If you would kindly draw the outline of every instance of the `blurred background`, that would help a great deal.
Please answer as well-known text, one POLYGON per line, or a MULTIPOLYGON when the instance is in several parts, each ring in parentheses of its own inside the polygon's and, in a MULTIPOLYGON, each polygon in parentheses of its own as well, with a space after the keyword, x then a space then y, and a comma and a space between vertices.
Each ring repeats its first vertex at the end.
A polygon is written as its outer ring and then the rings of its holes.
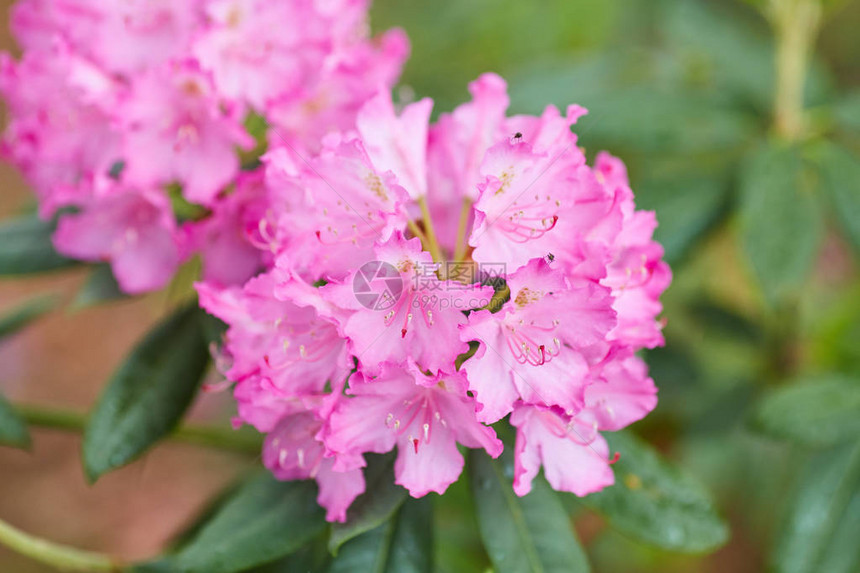
MULTIPOLYGON (((664 298, 667 346, 646 354, 661 395, 657 410, 633 429, 709 488, 732 528, 731 541, 710 556, 683 555, 644 546, 622 536, 570 498, 571 515, 596 572, 750 572, 766 570, 791 541, 784 523, 799 511, 833 521, 830 531, 858 531, 856 521, 834 509, 836 496, 815 497, 832 446, 826 439, 799 444, 762 435, 755 426, 762 397, 799 381, 838 378, 860 384, 860 193, 860 0, 823 1, 819 11, 788 21, 762 2, 723 0, 432 0, 376 0, 371 14, 374 29, 402 26, 412 40, 412 53, 396 95, 402 101, 428 96, 436 100, 435 112, 447 111, 468 98, 466 84, 484 71, 496 71, 508 80, 513 113, 539 113, 546 104, 580 103, 591 110, 575 129, 589 156, 604 148, 626 161, 639 207, 656 210, 660 226, 657 233, 676 276, 664 298), (799 75, 790 55, 808 43, 808 73, 799 75), (791 87, 799 82, 803 114, 791 87)), ((218 491, 254 462, 254 458, 165 443, 139 461, 88 486, 79 463, 79 436, 37 429, 31 454, 0 447, 0 516, 24 530, 63 543, 138 559, 154 555, 218 491)), ((77 310, 56 311, 14 338, 0 340, 0 391, 12 401, 86 411, 128 349, 167 309, 164 294, 77 310)), ((487 571, 488 565, 471 518, 458 506, 463 483, 437 502, 439 571, 487 571)), ((71 301, 84 280, 83 273, 70 272, 33 279, 0 281, 0 315, 37 292, 53 292, 71 301)), ((0 216, 9 216, 33 203, 26 186, 10 166, 0 165, 0 216)), ((227 395, 203 394, 191 418, 226 425, 232 410, 227 395)), ((0 571, 32 573, 50 570, 0 548, 0 571)), ((8 1, 2 2, 2 49, 16 52, 8 31, 8 1)), ((840 548, 856 556, 856 543, 843 542, 840 548)), ((817 431, 814 427, 788 429, 785 434, 817 431)))

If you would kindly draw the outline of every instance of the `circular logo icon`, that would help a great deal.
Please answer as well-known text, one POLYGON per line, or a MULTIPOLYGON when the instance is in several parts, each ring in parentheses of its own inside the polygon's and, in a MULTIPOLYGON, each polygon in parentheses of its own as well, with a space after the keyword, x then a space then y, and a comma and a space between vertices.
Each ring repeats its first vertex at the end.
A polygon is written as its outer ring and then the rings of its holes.
POLYGON ((353 289, 356 300, 363 306, 371 310, 386 310, 394 306, 401 296, 403 289, 403 281, 399 272, 394 266, 382 261, 370 261, 360 267, 354 276, 353 289))

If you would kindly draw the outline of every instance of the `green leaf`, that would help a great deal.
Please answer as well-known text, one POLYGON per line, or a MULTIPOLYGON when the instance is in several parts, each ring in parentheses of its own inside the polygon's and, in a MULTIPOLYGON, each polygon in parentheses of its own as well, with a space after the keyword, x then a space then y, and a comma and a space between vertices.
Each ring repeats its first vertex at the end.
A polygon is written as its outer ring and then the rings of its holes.
POLYGON ((372 572, 377 573, 431 573, 433 564, 433 527, 432 502, 430 498, 425 497, 420 499, 407 501, 390 520, 344 544, 328 569, 328 573, 372 572))
POLYGON ((820 555, 818 571, 825 571, 829 573, 856 573, 860 568, 860 546, 857 542, 857 533, 860 529, 860 488, 860 484, 855 483, 854 490, 850 500, 845 504, 845 509, 835 526, 826 548, 821 551, 820 555))
POLYGON ((318 535, 325 527, 324 511, 317 502, 317 488, 313 481, 279 482, 268 473, 263 473, 248 481, 218 510, 193 539, 176 553, 153 562, 137 565, 134 570, 140 573, 168 572, 173 573, 233 573, 274 561, 294 552, 318 535))
POLYGON ((718 86, 743 102, 762 111, 770 111, 774 81, 773 48, 770 32, 764 24, 756 26, 757 22, 752 19, 745 21, 739 10, 709 2, 687 0, 680 2, 666 3, 664 8, 666 41, 673 54, 681 54, 687 67, 687 72, 698 83, 718 86))
POLYGON ((71 305, 73 309, 80 309, 102 303, 128 297, 120 288, 115 278, 112 270, 110 264, 99 264, 94 267, 89 276, 85 284, 81 287, 71 305))
POLYGON ((200 319, 201 311, 194 305, 189 305, 164 320, 141 341, 114 375, 97 403, 85 431, 83 446, 84 467, 89 480, 94 481, 105 472, 130 462, 174 428, 194 398, 209 361, 209 354, 201 332, 200 319))
POLYGON ((585 102, 591 113, 580 120, 575 129, 588 147, 592 141, 599 145, 639 150, 651 153, 665 153, 678 152, 689 153, 720 151, 735 148, 748 138, 754 127, 750 117, 717 101, 702 95, 655 89, 649 86, 632 86, 611 93, 594 102, 585 102))
POLYGON ((0 222, 0 275, 22 275, 65 268, 78 264, 77 262, 63 257, 56 252, 51 241, 51 236, 55 227, 54 223, 40 220, 36 215, 28 215, 0 222))
POLYGON ((219 347, 222 343, 226 332, 229 326, 220 319, 208 313, 202 313, 201 318, 202 331, 207 347, 211 347, 213 344, 219 347))
POLYGON ((839 125, 845 128, 853 130, 860 131, 860 91, 854 91, 837 103, 835 107, 835 113, 836 119, 839 125))
POLYGON ((208 499, 199 511, 174 534, 167 543, 168 551, 172 552, 177 551, 194 539, 213 517, 219 513, 224 507, 248 481, 248 476, 242 476, 229 484, 216 494, 208 499))
POLYGON ((482 452, 472 450, 469 454, 469 467, 470 481, 475 501, 480 532, 493 565, 498 573, 551 573, 556 572, 573 573, 589 570, 587 560, 571 528, 571 523, 558 497, 542 479, 535 479, 531 493, 523 497, 516 496, 512 489, 512 468, 509 454, 498 460, 493 460, 482 452))
POLYGON ((799 481, 793 503, 783 529, 775 545, 772 557, 773 570, 777 573, 857 572, 858 556, 857 525, 860 520, 860 446, 853 444, 822 451, 816 454, 805 467, 799 481))
POLYGON ((614 528, 645 543, 680 552, 706 552, 722 545, 728 538, 728 526, 718 515, 708 494, 700 484, 660 458, 651 447, 629 434, 623 432, 607 434, 611 449, 620 452, 620 460, 614 465, 616 484, 582 499, 583 503, 604 515, 614 528))
MULTIPOLYGON (((403 27, 410 35, 412 54, 402 77, 403 85, 413 86, 415 93, 434 98, 436 111, 446 111, 461 103, 466 95, 466 83, 475 79, 476 70, 494 70, 509 79, 516 68, 526 67, 547 54, 569 55, 572 48, 599 41, 615 33, 615 15, 624 7, 613 2, 571 2, 567 0, 548 0, 541 5, 542 10, 535 10, 531 4, 512 0, 483 0, 404 3, 398 0, 378 0, 372 4, 371 21, 375 29, 380 31, 392 26, 403 27)), ((511 80, 510 84, 513 88, 518 82, 511 80)), ((546 94, 539 101, 546 103, 546 94)))
POLYGON ((462 571, 488 571, 491 565, 480 535, 474 502, 468 478, 464 477, 455 482, 446 490, 444 495, 434 499, 434 568, 437 573, 458 573, 462 571))
POLYGON ((406 490, 394 483, 393 468, 394 456, 390 455, 368 455, 368 465, 365 471, 366 491, 352 503, 347 513, 347 520, 344 524, 337 523, 333 524, 328 550, 336 554, 340 546, 347 541, 377 527, 389 519, 406 498, 406 490))
POLYGON ((757 129, 751 116, 704 92, 680 91, 672 86, 654 88, 667 82, 651 76, 632 79, 620 77, 619 69, 648 69, 653 62, 644 62, 631 58, 628 51, 622 57, 613 54, 572 62, 569 56, 557 62, 545 62, 530 66, 521 74, 512 78, 510 85, 512 108, 518 111, 539 114, 548 101, 563 109, 572 102, 585 106, 590 112, 578 121, 574 129, 585 147, 633 150, 657 154, 714 152, 736 148, 750 137, 757 129))
MULTIPOLYGON (((685 73, 687 83, 718 91, 735 99, 744 106, 755 108, 759 113, 770 114, 776 82, 773 34, 763 19, 748 10, 739 9, 731 3, 711 2, 707 0, 683 0, 662 3, 662 14, 665 23, 661 31, 665 36, 667 53, 676 56, 685 73)), ((832 89, 832 79, 823 63, 814 58, 808 64, 804 96, 807 106, 826 101, 832 89)))
POLYGON ((0 445, 10 446, 28 450, 31 444, 31 439, 25 421, 1 395, 0 398, 0 445))
POLYGON ((860 379, 835 374, 813 378, 807 378, 780 388, 768 395, 757 408, 753 421, 755 427, 768 435, 810 446, 825 446, 860 437, 860 379))
POLYGON ((726 210, 727 186, 717 177, 686 176, 667 180, 645 180, 638 187, 636 193, 637 206, 643 210, 655 210, 658 223, 654 238, 664 247, 666 261, 672 263, 677 262, 701 236, 715 224, 726 210))
POLYGON ((323 573, 332 559, 327 549, 326 532, 324 531, 315 538, 284 558, 247 570, 247 573, 323 573))
POLYGON ((210 212, 207 208, 187 200, 183 194, 183 189, 181 184, 177 183, 171 183, 166 188, 167 195, 171 203, 172 210, 176 218, 177 222, 197 221, 206 217, 210 212))
POLYGON ((51 310, 56 306, 57 300, 55 297, 49 295, 30 300, 16 308, 10 313, 0 318, 0 339, 14 334, 45 314, 51 310))
POLYGON ((821 173, 822 181, 827 192, 834 211, 847 237, 860 255, 860 160, 856 155, 841 147, 831 144, 823 144, 816 148, 815 158, 821 173))
POLYGON ((767 298, 774 303, 798 289, 808 274, 816 253, 822 229, 822 219, 817 199, 809 182, 809 173, 804 167, 803 160, 796 149, 769 146, 755 154, 742 173, 741 188, 741 233, 743 246, 767 298))
POLYGON ((761 343, 764 335, 759 325, 751 321, 749 317, 740 314, 736 311, 707 298, 701 298, 690 303, 689 310, 692 319, 712 336, 720 336, 735 341, 739 344, 752 345, 761 343))

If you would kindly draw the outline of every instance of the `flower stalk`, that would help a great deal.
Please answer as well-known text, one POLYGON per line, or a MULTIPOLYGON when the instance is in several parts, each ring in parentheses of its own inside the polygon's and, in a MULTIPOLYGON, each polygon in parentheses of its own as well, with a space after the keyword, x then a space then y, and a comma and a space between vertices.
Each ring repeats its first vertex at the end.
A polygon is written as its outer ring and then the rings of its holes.
POLYGON ((768 16, 776 36, 776 52, 775 56, 776 76, 776 88, 774 104, 774 128, 777 135, 788 141, 796 141, 803 137, 807 129, 806 119, 804 113, 804 90, 808 69, 808 65, 820 25, 822 9, 819 0, 770 0, 768 16))
POLYGON ((422 214, 427 242, 426 248, 431 254, 435 262, 441 263, 445 260, 440 248, 433 226, 430 211, 425 197, 420 197, 417 202, 422 214))
POLYGON ((454 261, 464 261, 468 249, 467 236, 467 227, 473 204, 472 200, 468 197, 464 197, 462 204, 457 233, 456 243, 454 257, 454 261))
MULTIPOLYGON (((195 445, 225 451, 254 455, 258 455, 261 451, 262 441, 256 436, 250 436, 230 429, 216 426, 194 425, 183 425, 166 438, 175 442, 195 445)), ((17 405, 16 409, 30 425, 45 428, 74 432, 82 432, 87 424, 87 417, 83 414, 67 410, 27 405, 17 405)))
POLYGON ((117 572, 122 571, 121 565, 110 556, 99 553, 81 550, 52 542, 33 536, 18 529, 0 519, 0 543, 10 549, 37 561, 51 566, 63 571, 88 572, 117 572))

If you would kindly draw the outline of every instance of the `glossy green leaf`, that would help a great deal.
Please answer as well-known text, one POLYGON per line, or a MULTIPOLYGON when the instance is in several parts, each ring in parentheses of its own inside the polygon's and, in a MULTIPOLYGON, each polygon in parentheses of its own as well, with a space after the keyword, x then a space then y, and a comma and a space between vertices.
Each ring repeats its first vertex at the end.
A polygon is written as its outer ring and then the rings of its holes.
POLYGON ((10 446, 25 449, 29 449, 31 443, 31 439, 25 421, 4 398, 0 395, 0 445, 10 446))
POLYGON ((208 313, 201 314, 201 322, 204 339, 208 346, 215 345, 220 347, 223 341, 224 336, 228 328, 227 324, 220 319, 208 313))
POLYGON ((476 514, 474 500, 467 476, 464 475, 447 489, 444 495, 434 499, 434 568, 437 573, 458 573, 462 571, 488 571, 491 565, 480 535, 476 514))
POLYGON ((195 538, 214 516, 218 514, 224 507, 247 483, 248 476, 240 476, 216 494, 208 499, 205 503, 189 521, 183 525, 177 533, 167 542, 168 552, 175 552, 195 538))
POLYGON ((778 573, 856 572, 858 552, 856 524, 860 521, 860 470, 860 446, 852 444, 834 448, 816 453, 803 470, 793 499, 792 506, 782 531, 775 545, 772 557, 773 570, 778 573))
POLYGON ((532 491, 524 497, 517 497, 512 490, 512 464, 508 455, 498 460, 491 459, 485 453, 473 450, 469 454, 469 477, 475 501, 480 532, 493 565, 498 573, 576 573, 590 570, 585 555, 572 530, 570 520, 557 496, 541 478, 534 481, 532 491))
POLYGON ((109 264, 99 264, 94 267, 87 280, 77 293, 72 303, 72 308, 76 309, 80 309, 106 302, 124 298, 128 296, 121 290, 115 278, 112 270, 109 264))
POLYGON ((727 186, 717 177, 688 177, 666 180, 647 180, 638 186, 636 193, 637 208, 655 211, 658 223, 654 237, 664 248, 666 261, 672 263, 678 261, 701 236, 717 222, 722 214, 726 212, 727 186))
POLYGON ((380 573, 431 573, 433 564, 433 526, 432 501, 428 496, 420 499, 407 501, 391 519, 376 528, 350 540, 343 545, 328 569, 328 573, 350 573, 358 571, 380 573))
POLYGON ((332 553, 337 553, 339 547, 345 542, 374 528, 387 521, 406 499, 407 493, 403 487, 395 484, 393 472, 394 455, 368 455, 368 465, 365 471, 366 491, 355 500, 347 512, 347 520, 344 524, 334 523, 329 543, 329 548, 332 553))
POLYGON ((133 460, 175 427, 195 396, 209 361, 209 356, 200 324, 200 311, 193 304, 178 311, 163 321, 140 342, 115 374, 104 391, 91 415, 84 437, 83 448, 84 466, 87 476, 93 481, 106 472, 133 460))
POLYGON ((14 334, 53 309, 56 306, 57 300, 54 296, 43 296, 26 302, 0 318, 0 339, 14 334))
POLYGON ((21 275, 41 272, 70 267, 78 263, 57 254, 50 239, 54 229, 54 223, 43 221, 34 214, 0 222, 0 275, 21 275))
POLYGON ((324 511, 317 502, 317 488, 313 481, 280 482, 267 473, 262 473, 241 486, 200 529, 196 536, 176 553, 153 562, 139 565, 134 570, 140 573, 233 573, 271 562, 294 552, 318 535, 325 527, 324 511))
POLYGON ((846 440, 860 439, 860 378, 852 378, 841 375, 829 375, 800 380, 792 384, 780 387, 765 398, 756 410, 753 421, 756 428, 772 436, 811 446, 827 446, 846 440))
POLYGON ((741 183, 741 234, 744 249, 760 284, 769 300, 775 302, 797 290, 808 275, 817 250, 822 229, 822 218, 818 200, 812 187, 809 173, 798 150, 771 146, 757 152, 743 171, 741 183))
POLYGON ((614 528, 645 543, 680 552, 705 552, 722 545, 728 538, 728 527, 718 514, 710 497, 701 485, 659 457, 651 447, 630 434, 620 432, 607 435, 612 450, 620 453, 620 460, 614 465, 616 484, 582 499, 584 504, 604 515, 614 528))
POLYGON ((825 144, 816 148, 815 158, 819 168, 823 183, 833 207, 834 214, 840 223, 845 234, 856 250, 860 255, 860 158, 844 148, 831 144, 825 144))
POLYGON ((332 559, 327 549, 326 532, 323 532, 310 542, 305 544, 294 552, 284 557, 272 562, 249 569, 246 573, 324 573, 332 559))

